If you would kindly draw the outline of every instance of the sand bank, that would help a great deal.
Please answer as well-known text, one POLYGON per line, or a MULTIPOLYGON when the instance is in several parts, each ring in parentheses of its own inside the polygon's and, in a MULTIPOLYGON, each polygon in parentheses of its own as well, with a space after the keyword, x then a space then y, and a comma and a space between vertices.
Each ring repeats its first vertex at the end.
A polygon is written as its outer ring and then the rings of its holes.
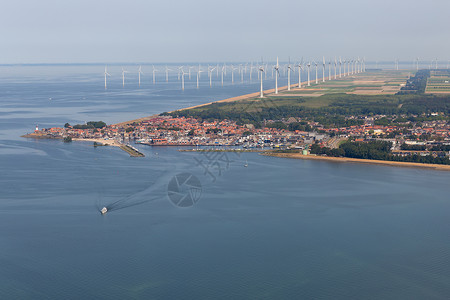
POLYGON ((299 159, 320 160, 336 162, 344 162, 359 163, 372 164, 393 166, 400 167, 410 167, 431 169, 435 170, 439 170, 450 171, 450 165, 429 164, 415 163, 407 162, 385 161, 378 160, 360 159, 352 158, 336 157, 332 157, 309 155, 303 155, 299 153, 282 153, 268 152, 264 152, 263 155, 278 157, 287 158, 299 159))

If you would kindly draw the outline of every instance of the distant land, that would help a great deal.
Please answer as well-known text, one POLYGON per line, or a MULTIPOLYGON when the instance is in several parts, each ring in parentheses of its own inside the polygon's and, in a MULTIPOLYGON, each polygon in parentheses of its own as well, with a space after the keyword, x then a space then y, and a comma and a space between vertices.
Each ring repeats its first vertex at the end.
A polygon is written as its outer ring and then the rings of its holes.
POLYGON ((398 162, 390 165, 431 164, 450 165, 450 92, 448 93, 449 70, 389 71, 369 70, 365 72, 341 77, 333 75, 317 82, 303 82, 301 88, 296 85, 280 87, 277 95, 274 89, 264 91, 264 98, 259 98, 259 92, 152 116, 107 126, 102 122, 88 122, 94 127, 66 124, 65 128, 54 128, 39 130, 25 137, 46 138, 64 138, 68 136, 78 139, 90 139, 99 145, 103 143, 121 147, 127 141, 156 146, 161 145, 192 146, 218 146, 251 149, 270 150, 270 156, 277 150, 284 157, 304 158, 310 156, 347 161, 339 158, 344 158, 398 162))

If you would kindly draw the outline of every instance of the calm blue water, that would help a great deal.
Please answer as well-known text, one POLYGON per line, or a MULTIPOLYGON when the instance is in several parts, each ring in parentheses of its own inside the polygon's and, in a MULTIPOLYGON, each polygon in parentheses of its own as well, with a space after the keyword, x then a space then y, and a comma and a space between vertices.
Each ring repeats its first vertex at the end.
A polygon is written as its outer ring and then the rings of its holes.
POLYGON ((110 66, 111 84, 106 93, 103 88, 102 66, 16 66, 0 68, 0 299, 295 299, 447 299, 450 292, 450 202, 448 198, 450 173, 417 169, 270 158, 253 154, 228 154, 219 167, 205 170, 197 162, 206 160, 205 154, 180 152, 175 148, 156 148, 137 146, 146 154, 146 158, 131 158, 120 149, 104 147, 95 148, 84 142, 64 143, 60 141, 22 139, 20 135, 33 130, 36 123, 44 127, 95 120, 117 122, 164 111, 257 91, 259 87, 257 80, 252 84, 210 88, 204 75, 201 90, 196 90, 194 80, 182 93, 174 73, 169 84, 162 82, 153 87, 149 74, 141 88, 136 87, 136 74, 129 74, 129 87, 121 88, 120 67, 110 66), (201 183, 202 193, 197 205, 187 208, 178 208, 167 199, 167 186, 174 175, 187 172, 195 175, 201 183), (97 207, 115 203, 115 209, 103 217, 98 213, 97 207), (250 167, 242 167, 247 160, 250 167))

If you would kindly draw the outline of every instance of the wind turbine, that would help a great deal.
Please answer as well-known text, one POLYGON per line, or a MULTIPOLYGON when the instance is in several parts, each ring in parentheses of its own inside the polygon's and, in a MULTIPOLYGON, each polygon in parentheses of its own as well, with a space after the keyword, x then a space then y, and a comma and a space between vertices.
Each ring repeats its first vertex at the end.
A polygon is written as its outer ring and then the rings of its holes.
POLYGON ((241 83, 245 82, 244 81, 244 69, 241 63, 239 66, 239 69, 241 77, 241 83))
POLYGON ((234 84, 234 70, 238 69, 236 68, 232 65, 231 66, 230 69, 231 67, 231 72, 232 84, 234 84))
POLYGON ((169 70, 170 70, 166 65, 165 69, 166 77, 166 82, 170 81, 169 80, 169 70))
POLYGON ((308 62, 307 67, 308 70, 307 74, 308 80, 307 85, 310 86, 310 72, 311 62, 308 62))
POLYGON ((199 80, 201 76, 200 73, 204 71, 199 71, 201 70, 201 66, 199 63, 198 67, 199 73, 198 71, 199 80))
POLYGON ((184 92, 184 77, 185 73, 183 69, 183 66, 179 67, 179 72, 181 73, 182 89, 184 92))
POLYGON ((325 82, 325 72, 326 64, 324 56, 323 57, 323 61, 322 68, 323 66, 322 71, 323 71, 322 74, 323 72, 322 82, 325 82))
POLYGON ((138 72, 138 82, 140 87, 141 83, 141 74, 143 74, 142 69, 141 65, 140 67, 139 65, 138 72))
POLYGON ((249 68, 249 79, 251 83, 252 81, 252 71, 254 67, 253 68, 253 64, 251 61, 251 64, 249 68))
POLYGON ((200 73, 203 72, 200 67, 200 64, 199 67, 197 71, 197 76, 196 80, 197 88, 198 90, 199 86, 200 73))
POLYGON ((328 76, 329 74, 328 79, 328 80, 332 80, 331 75, 331 60, 330 58, 328 65, 329 66, 328 71, 328 76))
POLYGON ((259 67, 260 77, 260 98, 263 98, 264 97, 263 90, 263 74, 261 73, 265 73, 263 64, 259 67))
POLYGON ((193 66, 189 66, 188 69, 188 77, 190 81, 191 79, 191 69, 195 68, 193 66))
POLYGON ((221 84, 223 88, 224 80, 224 73, 225 65, 223 65, 221 71, 221 84))
POLYGON ((301 61, 297 66, 298 68, 298 87, 301 88, 301 72, 303 68, 302 66, 303 62, 303 57, 301 61))
POLYGON ((154 85, 156 81, 155 82, 156 78, 155 80, 156 76, 155 78, 155 73, 157 70, 154 66, 153 64, 152 67, 152 81, 154 85))
POLYGON ((107 66, 105 66, 104 77, 105 91, 107 88, 107 76, 111 76, 107 71, 107 66))
POLYGON ((334 78, 336 81, 337 77, 337 59, 335 56, 334 65, 334 78))
POLYGON ((210 87, 212 87, 212 72, 217 68, 213 67, 209 67, 208 69, 209 75, 210 87))
POLYGON ((318 63, 314 61, 315 67, 315 72, 316 78, 315 81, 317 85, 318 83, 318 63))
POLYGON ((276 70, 275 79, 275 94, 278 94, 278 83, 279 71, 279 67, 278 56, 277 58, 277 63, 274 67, 275 72, 276 70))
POLYGON ((125 78, 125 73, 128 73, 128 71, 124 70, 123 66, 122 69, 122 74, 123 82, 123 86, 124 88, 125 78))
POLYGON ((287 73, 288 77, 288 85, 287 90, 290 91, 291 89, 290 75, 292 70, 291 67, 290 63, 290 59, 289 57, 289 62, 287 67, 288 75, 287 73))
POLYGON ((342 78, 342 59, 340 56, 339 63, 339 78, 342 78))

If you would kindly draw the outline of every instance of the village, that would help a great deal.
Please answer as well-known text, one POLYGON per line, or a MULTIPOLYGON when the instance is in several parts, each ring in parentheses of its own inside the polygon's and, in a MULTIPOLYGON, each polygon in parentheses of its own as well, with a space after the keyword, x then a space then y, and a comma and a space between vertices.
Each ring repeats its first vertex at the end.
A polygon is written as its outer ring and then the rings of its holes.
MULTIPOLYGON (((264 128, 256 128, 251 124, 244 124, 240 125, 230 120, 202 121, 192 118, 165 116, 154 116, 129 124, 106 125, 95 128, 96 122, 72 126, 67 124, 63 127, 57 127, 41 129, 36 128, 35 132, 26 136, 37 138, 76 139, 96 141, 96 145, 106 145, 113 141, 119 145, 132 143, 154 146, 210 146, 237 147, 241 149, 264 149, 298 150, 307 155, 310 145, 315 144, 331 148, 338 148, 341 143, 349 139, 358 142, 374 140, 388 141, 392 143, 393 154, 405 156, 411 154, 430 155, 438 155, 433 149, 447 149, 450 144, 450 125, 445 119, 419 122, 412 122, 401 116, 396 118, 402 122, 393 123, 383 115, 358 117, 363 124, 348 127, 328 128, 316 122, 302 120, 292 117, 286 120, 267 120, 264 128), (307 124, 308 131, 294 130, 288 130, 293 127, 277 128, 271 124, 295 124, 299 122, 307 124), (385 125, 376 125, 381 123, 389 123, 385 125)), ((449 151, 443 151, 447 157, 449 151)), ((438 151, 441 156, 442 151, 438 151)))

